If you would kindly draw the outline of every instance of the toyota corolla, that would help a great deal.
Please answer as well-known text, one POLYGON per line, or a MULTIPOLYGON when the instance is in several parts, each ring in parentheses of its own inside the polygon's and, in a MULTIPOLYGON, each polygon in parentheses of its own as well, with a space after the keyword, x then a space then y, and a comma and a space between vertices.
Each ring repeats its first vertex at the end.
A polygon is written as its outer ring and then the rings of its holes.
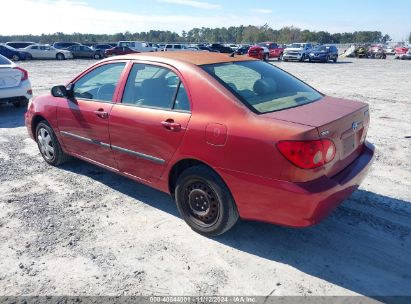
POLYGON ((98 62, 64 85, 52 87, 51 93, 35 98, 29 105, 26 117, 26 124, 29 134, 37 143, 42 156, 48 164, 58 166, 73 156, 171 194, 182 217, 193 230, 207 236, 222 234, 233 226, 239 218, 297 227, 311 226, 326 216, 354 191, 365 177, 374 157, 374 147, 365 140, 370 119, 368 104, 326 96, 289 74, 270 64, 244 56, 232 57, 227 54, 195 52, 161 52, 146 54, 132 54, 108 59, 98 62))

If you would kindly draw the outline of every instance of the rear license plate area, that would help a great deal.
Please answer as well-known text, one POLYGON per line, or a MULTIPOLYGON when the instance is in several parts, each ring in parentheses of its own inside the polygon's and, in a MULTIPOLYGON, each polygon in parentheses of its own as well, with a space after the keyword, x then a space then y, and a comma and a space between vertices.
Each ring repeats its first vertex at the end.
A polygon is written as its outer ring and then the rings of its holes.
POLYGON ((351 152, 355 149, 355 134, 353 134, 342 140, 343 148, 343 154, 346 155, 351 152))

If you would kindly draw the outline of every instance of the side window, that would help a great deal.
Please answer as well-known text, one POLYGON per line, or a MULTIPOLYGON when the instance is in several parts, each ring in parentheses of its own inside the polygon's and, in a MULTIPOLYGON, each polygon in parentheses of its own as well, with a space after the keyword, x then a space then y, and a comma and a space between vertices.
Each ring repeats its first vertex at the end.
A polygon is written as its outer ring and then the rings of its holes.
POLYGON ((116 87, 126 63, 124 61, 119 63, 112 63, 103 65, 96 68, 79 79, 74 85, 74 96, 77 98, 111 102, 115 91, 116 87))
POLYGON ((122 103, 127 104, 144 107, 150 107, 164 109, 189 110, 189 101, 185 89, 178 76, 171 70, 163 67, 143 64, 134 64, 128 77, 123 96, 122 103))
POLYGON ((182 48, 181 45, 175 45, 174 48, 177 49, 181 49, 182 48))
POLYGON ((171 49, 172 47, 172 45, 166 45, 166 49, 171 49))

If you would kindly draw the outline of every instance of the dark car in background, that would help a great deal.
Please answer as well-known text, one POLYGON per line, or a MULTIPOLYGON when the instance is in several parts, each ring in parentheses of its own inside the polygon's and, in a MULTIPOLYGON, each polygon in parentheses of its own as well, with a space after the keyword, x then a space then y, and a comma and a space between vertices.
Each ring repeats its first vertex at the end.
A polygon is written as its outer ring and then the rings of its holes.
POLYGON ((240 47, 234 52, 238 55, 246 55, 251 46, 247 45, 245 45, 240 47))
POLYGON ((80 43, 72 42, 55 42, 53 45, 54 48, 59 49, 65 49, 71 46, 76 45, 81 45, 80 43))
POLYGON ((31 42, 17 41, 11 41, 13 42, 8 42, 5 44, 16 49, 24 48, 31 45, 36 44, 35 42, 31 42))
POLYGON ((95 44, 97 45, 93 45, 91 48, 94 50, 99 50, 104 51, 112 48, 113 46, 109 44, 95 44))
POLYGON ((218 51, 211 49, 211 48, 204 45, 199 45, 197 46, 198 50, 202 51, 217 52, 218 52, 218 51))
POLYGON ((105 55, 106 57, 109 56, 124 55, 134 53, 140 53, 126 46, 117 46, 109 49, 105 50, 105 55))
POLYGON ((315 61, 324 62, 328 62, 331 60, 335 63, 338 59, 338 49, 333 45, 320 45, 315 47, 314 47, 308 55, 310 63, 311 62, 315 61))
POLYGON ((0 44, 0 55, 2 55, 5 57, 14 61, 25 60, 32 59, 32 57, 30 53, 23 51, 17 50, 14 48, 5 44, 0 44))
POLYGON ((207 46, 214 51, 217 51, 221 53, 231 53, 233 52, 231 48, 218 43, 214 43, 207 46))
POLYGON ((102 59, 104 56, 104 52, 101 50, 94 50, 87 46, 83 45, 73 45, 65 49, 70 51, 73 55, 74 58, 87 58, 102 59))

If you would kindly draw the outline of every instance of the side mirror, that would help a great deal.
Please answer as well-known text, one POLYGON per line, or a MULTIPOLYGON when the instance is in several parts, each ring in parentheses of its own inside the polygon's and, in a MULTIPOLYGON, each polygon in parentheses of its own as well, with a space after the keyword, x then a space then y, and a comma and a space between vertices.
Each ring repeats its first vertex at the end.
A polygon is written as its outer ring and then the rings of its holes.
POLYGON ((67 91, 66 87, 62 85, 60 85, 52 87, 51 92, 52 96, 57 97, 67 97, 67 91))
POLYGON ((66 87, 67 86, 60 85, 52 87, 51 92, 52 96, 57 97, 68 98, 72 98, 73 96, 73 84, 72 86, 71 84, 66 87))

